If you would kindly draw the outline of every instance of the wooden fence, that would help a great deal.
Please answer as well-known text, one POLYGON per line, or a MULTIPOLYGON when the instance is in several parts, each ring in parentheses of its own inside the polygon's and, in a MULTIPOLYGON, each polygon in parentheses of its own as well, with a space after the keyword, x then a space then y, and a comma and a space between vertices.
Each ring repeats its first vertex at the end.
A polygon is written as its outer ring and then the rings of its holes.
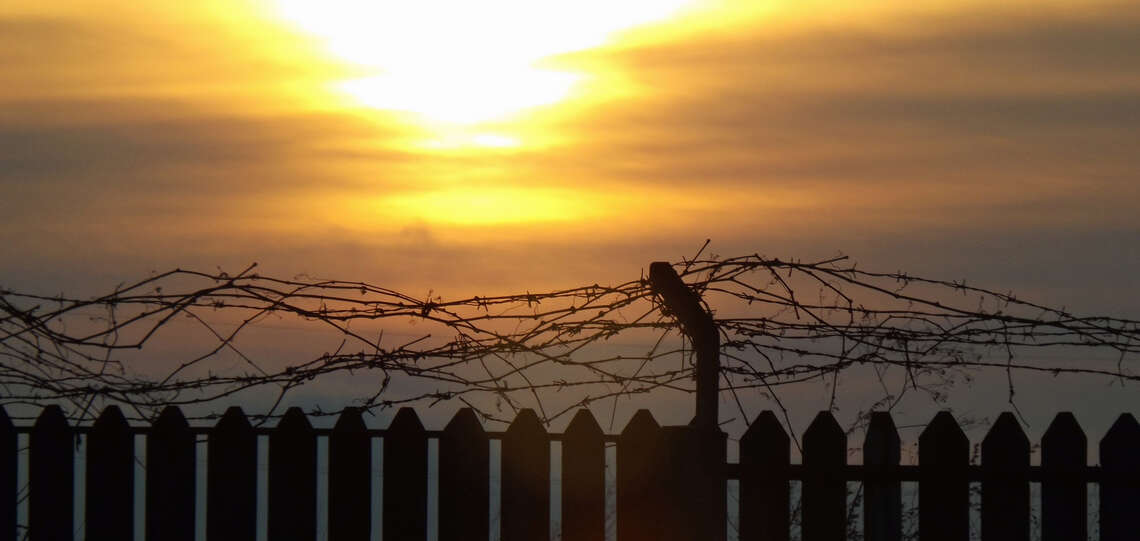
POLYGON ((1102 541, 1140 539, 1140 427, 1130 414, 1121 415, 1099 444, 1099 466, 1087 466, 1087 439, 1071 413, 1059 413, 1042 438, 1040 466, 1030 466, 1030 444, 1013 415, 1001 414, 981 444, 981 465, 970 465, 970 443, 950 413, 939 413, 920 435, 917 466, 900 465, 899 437, 888 413, 874 413, 863 445, 864 465, 847 465, 848 437, 830 413, 820 413, 803 435, 803 464, 790 464, 790 439, 772 412, 761 413, 740 440, 740 464, 725 464, 725 434, 697 427, 660 427, 646 409, 638 412, 619 435, 605 435, 588 410, 579 411, 563 434, 547 433, 534 412, 523 409, 505 432, 485 432, 472 409, 459 410, 442 431, 426 430, 413 409, 401 409, 386 430, 367 429, 358 411, 345 410, 333 429, 314 429, 300 409, 290 409, 274 429, 253 428, 239 408, 230 408, 212 428, 191 428, 178 408, 166 408, 150 427, 130 427, 117 407, 108 407, 91 427, 71 427, 59 406, 46 407, 31 427, 15 427, 1 407, 0 411, 0 500, 0 539, 12 540, 26 533, 17 529, 17 433, 28 432, 28 525, 31 540, 72 540, 75 434, 86 434, 86 539, 128 540, 133 538, 135 434, 145 434, 146 462, 145 486, 146 540, 189 541, 195 538, 195 440, 204 435, 208 443, 206 536, 209 541, 256 539, 258 435, 268 435, 268 538, 272 540, 314 540, 317 522, 317 437, 328 436, 328 539, 335 541, 370 539, 372 437, 383 437, 382 535, 385 540, 425 539, 427 528, 428 441, 438 439, 438 538, 442 541, 487 540, 489 527, 490 438, 501 440, 500 531, 503 541, 532 541, 549 538, 551 441, 561 441, 561 532, 565 541, 599 541, 605 538, 605 445, 616 444, 617 540, 716 540, 726 538, 726 480, 739 479, 739 537, 746 541, 789 539, 790 482, 801 481, 802 540, 837 541, 847 537, 847 482, 862 482, 865 540, 900 540, 902 525, 901 482, 918 481, 921 540, 967 540, 970 520, 969 484, 981 482, 981 538, 1021 541, 1029 538, 1031 481, 1041 483, 1042 540, 1086 540, 1088 527, 1087 483, 1099 483, 1099 530, 1102 541))

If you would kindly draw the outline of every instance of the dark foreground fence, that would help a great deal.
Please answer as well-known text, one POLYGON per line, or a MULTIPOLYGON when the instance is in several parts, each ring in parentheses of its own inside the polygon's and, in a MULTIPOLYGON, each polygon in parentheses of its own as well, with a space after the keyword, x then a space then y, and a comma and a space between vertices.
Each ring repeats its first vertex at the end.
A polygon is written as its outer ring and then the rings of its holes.
POLYGON ((713 428, 659 426, 647 410, 639 410, 619 435, 605 435, 588 410, 579 411, 563 434, 547 433, 533 411, 523 409, 505 432, 486 432, 471 409, 460 410, 441 431, 426 430, 413 409, 401 409, 386 430, 367 429, 358 410, 345 410, 332 429, 314 429, 300 409, 290 409, 274 429, 254 428, 239 408, 231 408, 212 428, 191 428, 178 408, 166 408, 150 427, 131 427, 117 407, 108 407, 91 427, 71 427, 59 406, 45 408, 32 427, 16 427, 0 407, 0 539, 72 540, 74 465, 78 433, 86 434, 86 539, 125 540, 133 539, 135 434, 145 434, 145 535, 148 540, 189 541, 195 538, 196 438, 207 439, 206 537, 210 541, 256 539, 258 435, 268 435, 268 540, 314 540, 317 522, 317 438, 328 437, 328 539, 335 541, 370 539, 371 522, 372 438, 383 437, 382 535, 385 540, 425 540, 427 529, 429 439, 438 439, 438 538, 442 541, 487 540, 489 528, 490 439, 501 440, 500 531, 503 541, 531 541, 549 538, 551 441, 561 441, 561 538, 568 541, 599 541, 605 538, 605 445, 616 444, 617 540, 720 540, 726 537, 726 480, 739 479, 739 537, 746 541, 789 539, 790 482, 801 481, 802 540, 837 541, 848 536, 847 482, 862 482, 864 539, 895 540, 902 538, 902 481, 918 482, 920 539, 965 541, 969 536, 970 482, 981 483, 981 538, 988 540, 1028 540, 1030 527, 1030 482, 1041 483, 1042 540, 1084 540, 1088 534, 1087 483, 1099 484, 1099 538, 1106 541, 1140 539, 1140 428, 1132 414, 1121 415, 1099 444, 1099 466, 1087 466, 1087 438, 1071 413, 1059 413, 1042 438, 1040 466, 1030 466, 1030 443, 1012 414, 1001 415, 981 443, 981 465, 970 464, 970 443, 950 413, 939 413, 919 436, 918 466, 900 465, 900 441, 890 414, 874 413, 863 445, 864 465, 847 465, 848 438, 830 413, 820 413, 803 436, 803 464, 790 464, 790 439, 772 412, 761 413, 741 439, 739 464, 725 463, 725 434, 713 428), (17 527, 17 433, 28 432, 28 530, 17 527))

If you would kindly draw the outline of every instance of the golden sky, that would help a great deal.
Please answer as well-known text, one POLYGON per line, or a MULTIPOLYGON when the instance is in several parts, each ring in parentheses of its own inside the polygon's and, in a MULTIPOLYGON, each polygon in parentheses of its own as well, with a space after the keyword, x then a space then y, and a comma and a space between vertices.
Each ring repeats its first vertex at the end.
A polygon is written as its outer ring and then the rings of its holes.
MULTIPOLYGON (((256 261, 264 274, 360 280, 422 296, 484 295, 633 280, 653 261, 689 257, 710 237, 709 254, 815 258, 850 253, 862 267, 961 280, 1080 312, 1137 318, 1140 309, 1140 16, 1135 0, 658 0, 453 0, 358 1, 354 0, 0 0, 0 287, 44 293, 94 294, 172 267, 236 271, 256 261)), ((1038 388, 1039 404, 1102 402, 1114 413, 1128 400, 1076 386, 1038 388)), ((976 390, 997 401, 1005 391, 976 390)), ((295 352, 276 338, 265 343, 295 352)))
POLYGON ((481 287, 508 289, 629 279, 652 259, 679 259, 712 237, 714 252, 802 256, 848 252, 871 264, 935 269, 940 276, 993 276, 999 286, 1061 290, 1084 267, 1057 265, 1066 249, 1108 274, 1136 267, 1140 220, 1140 13, 1129 1, 655 1, 638 2, 201 0, 196 2, 11 0, 0 4, 0 235, 6 250, 0 283, 31 283, 79 268, 106 281, 173 266, 238 267, 255 260, 280 275, 296 272, 455 291, 481 287))

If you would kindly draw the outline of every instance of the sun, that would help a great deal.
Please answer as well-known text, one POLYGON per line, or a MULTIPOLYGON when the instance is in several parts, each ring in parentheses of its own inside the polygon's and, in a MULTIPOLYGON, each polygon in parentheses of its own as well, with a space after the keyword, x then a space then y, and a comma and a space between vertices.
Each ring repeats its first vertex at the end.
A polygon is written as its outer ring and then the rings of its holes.
POLYGON ((321 40, 328 53, 367 72, 367 76, 333 83, 337 90, 364 106, 415 115, 427 122, 467 125, 508 119, 525 111, 556 104, 573 95, 588 74, 556 69, 545 65, 552 56, 600 46, 620 30, 671 17, 692 0, 578 0, 573 2, 541 0, 278 0, 276 8, 281 17, 321 40))

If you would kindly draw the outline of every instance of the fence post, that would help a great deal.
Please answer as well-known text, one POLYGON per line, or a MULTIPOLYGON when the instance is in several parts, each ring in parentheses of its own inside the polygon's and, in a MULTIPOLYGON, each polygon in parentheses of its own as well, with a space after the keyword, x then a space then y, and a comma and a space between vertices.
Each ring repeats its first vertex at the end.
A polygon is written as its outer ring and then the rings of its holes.
POLYGON ((211 541, 246 541, 256 538, 257 452, 257 435, 241 408, 235 406, 227 409, 208 436, 207 493, 207 538, 211 541))
POLYGON ((116 405, 107 406, 96 421, 87 441, 86 502, 86 539, 128 539, 132 538, 134 507, 133 497, 134 437, 125 418, 116 405))
POLYGON ((16 514, 17 500, 17 432, 4 407, 0 405, 0 541, 14 541, 17 537, 17 518, 16 514))
POLYGON ((489 439, 471 408, 464 408, 459 410, 445 428, 439 440, 439 541, 462 541, 487 539, 489 527, 489 439))
POLYGON ((921 472, 919 487, 919 535, 923 541, 966 541, 969 536, 969 483, 966 475, 969 463, 969 441, 949 412, 943 411, 937 414, 919 436, 919 461, 921 472))
POLYGON ((1087 468, 1087 437, 1070 411, 1057 414, 1043 436, 1041 464, 1044 474, 1041 490, 1042 541, 1062 541, 1087 539, 1088 510, 1087 505, 1087 484, 1083 475, 1087 468))
POLYGON ((563 541, 602 541, 605 536, 605 451, 603 433, 589 409, 580 409, 567 427, 562 438, 562 507, 561 524, 563 541))
POLYGON ((829 411, 821 411, 803 435, 804 446, 803 461, 804 466, 802 531, 804 541, 844 541, 846 537, 846 483, 842 475, 846 460, 846 435, 829 411))
POLYGON ((719 333, 712 317, 701 305, 701 298, 685 284, 668 262, 653 262, 650 266, 650 286, 677 320, 692 343, 697 356, 696 369, 697 390, 695 414, 689 427, 675 429, 671 427, 663 433, 670 441, 659 450, 666 453, 668 469, 681 473, 670 478, 676 482, 674 498, 666 503, 677 510, 668 520, 680 521, 665 533, 679 539, 695 539, 710 540, 723 539, 726 534, 726 479, 723 472, 725 459, 726 436, 718 427, 718 409, 720 366, 719 359, 719 333))
POLYGON ((73 498, 74 466, 73 462, 75 443, 73 432, 60 406, 51 404, 43 410, 37 419, 31 433, 29 465, 29 538, 38 541, 70 541, 73 537, 73 498))
POLYGON ((410 407, 402 407, 396 414, 383 439, 383 539, 417 540, 424 541, 427 535, 427 494, 428 442, 426 432, 415 410, 410 407))
POLYGON ((316 481, 317 471, 316 448, 316 434, 304 413, 297 407, 290 407, 269 435, 268 463, 268 506, 267 529, 268 539, 307 541, 316 537, 316 481))
POLYGON ((739 521, 739 540, 744 541, 787 541, 789 537, 789 484, 790 438, 772 411, 766 409, 754 420, 740 440, 740 461, 741 467, 739 521))
POLYGON ((901 537, 901 482, 896 478, 889 477, 897 473, 901 458, 900 439, 897 430, 890 413, 882 411, 872 413, 863 448, 864 468, 867 477, 864 481, 864 536, 866 541, 899 541, 901 537))
POLYGON ((1113 541, 1136 540, 1136 531, 1140 531, 1140 521, 1137 517, 1136 506, 1140 498, 1140 425, 1131 414, 1125 413, 1120 415, 1100 443, 1100 460, 1104 474, 1101 484, 1100 515, 1101 528, 1100 533, 1102 541, 1113 541))
POLYGON ((501 540, 506 541, 529 541, 549 538, 550 498, 550 442, 542 423, 532 409, 521 409, 502 437, 501 451, 501 540))
POLYGON ((328 485, 328 523, 329 541, 364 541, 371 537, 371 490, 372 474, 371 439, 359 408, 347 407, 341 413, 329 437, 328 450, 328 466, 329 470, 328 485))
POLYGON ((981 529, 983 539, 999 539, 1011 541, 1029 541, 1030 504, 1029 483, 1030 454, 1029 441, 1013 414, 1007 411, 1000 415, 983 440, 982 445, 982 484, 981 529))
POLYGON ((716 428, 718 420, 719 363, 719 334, 711 315, 702 308, 700 297, 687 287, 668 262, 653 262, 650 266, 649 280, 653 292, 661 298, 665 306, 677 319, 686 335, 690 338, 697 355, 696 377, 697 385, 696 413, 691 424, 695 426, 716 428))
POLYGON ((155 421, 146 439, 146 539, 153 541, 193 541, 195 534, 195 437, 178 406, 166 406, 155 421))

